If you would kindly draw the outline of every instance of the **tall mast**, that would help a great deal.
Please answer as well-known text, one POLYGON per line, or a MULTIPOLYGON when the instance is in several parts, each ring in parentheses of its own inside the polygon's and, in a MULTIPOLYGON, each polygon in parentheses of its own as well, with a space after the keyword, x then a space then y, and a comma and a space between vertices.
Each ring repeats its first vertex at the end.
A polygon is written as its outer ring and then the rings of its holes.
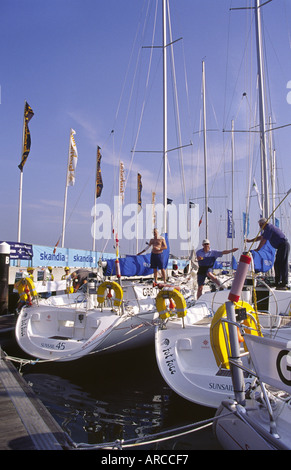
POLYGON ((204 163, 205 195, 205 216, 206 230, 205 235, 207 239, 208 237, 208 197, 207 176, 207 152, 206 131, 206 96, 205 75, 205 63, 206 62, 202 61, 202 77, 203 99, 203 123, 204 145, 204 163))
POLYGON ((269 120, 269 137, 270 135, 269 144, 270 166, 271 188, 271 195, 272 200, 271 211, 273 215, 272 218, 272 223, 275 224, 275 213, 274 213, 276 205, 275 204, 275 192, 276 170, 276 158, 275 149, 273 149, 272 128, 272 120, 270 115, 269 120))
POLYGON ((232 119, 231 126, 231 131, 232 129, 231 137, 232 159, 232 245, 231 247, 233 250, 234 246, 234 122, 232 119))
POLYGON ((167 0, 163 0, 163 200, 164 212, 163 229, 165 234, 167 231, 167 150, 168 146, 167 139, 167 13, 166 9, 167 5, 167 0))
POLYGON ((256 24, 257 52, 258 75, 259 97, 260 126, 260 138, 261 160, 261 188, 263 211, 263 217, 269 218, 269 196, 267 172, 267 152, 266 133, 265 124, 266 120, 265 105, 265 91, 264 74, 263 53, 262 42, 261 9, 260 0, 255 0, 256 24))

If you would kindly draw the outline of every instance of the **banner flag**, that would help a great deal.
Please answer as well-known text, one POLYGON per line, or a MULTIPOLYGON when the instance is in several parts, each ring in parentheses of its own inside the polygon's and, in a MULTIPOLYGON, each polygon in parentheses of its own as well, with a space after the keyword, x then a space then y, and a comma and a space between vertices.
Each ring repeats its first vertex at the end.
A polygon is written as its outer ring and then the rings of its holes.
POLYGON ((140 212, 142 208, 142 200, 141 196, 142 190, 142 178, 140 173, 138 173, 137 176, 137 193, 138 197, 137 198, 138 208, 138 212, 140 212))
POLYGON ((232 218, 232 210, 228 210, 227 208, 227 218, 228 222, 227 231, 227 238, 235 238, 235 234, 234 225, 232 218))
POLYGON ((28 157, 30 151, 31 143, 31 138, 29 129, 28 124, 31 119, 34 115, 34 113, 32 109, 28 104, 29 103, 25 102, 24 117, 24 122, 23 139, 22 158, 21 162, 18 166, 18 168, 22 171, 28 157))
POLYGON ((246 237, 249 235, 249 214, 247 217, 247 215, 244 211, 243 213, 243 236, 246 237))
POLYGON ((75 140, 74 135, 77 133, 72 129, 71 128, 70 140, 69 153, 68 172, 67 185, 70 186, 74 186, 75 182, 75 172, 77 164, 78 156, 78 154, 75 140))
POLYGON ((124 200, 125 180, 124 166, 123 162, 120 162, 120 175, 119 190, 119 194, 121 198, 122 204, 124 200))
POLYGON ((259 191, 255 178, 253 180, 252 190, 253 188, 257 194, 258 199, 258 203, 261 211, 262 211, 262 206, 261 199, 259 191))
POLYGON ((102 156, 100 152, 100 148, 98 145, 97 150, 97 161, 96 188, 96 198, 100 197, 102 192, 103 186, 103 184, 101 172, 101 162, 102 156))

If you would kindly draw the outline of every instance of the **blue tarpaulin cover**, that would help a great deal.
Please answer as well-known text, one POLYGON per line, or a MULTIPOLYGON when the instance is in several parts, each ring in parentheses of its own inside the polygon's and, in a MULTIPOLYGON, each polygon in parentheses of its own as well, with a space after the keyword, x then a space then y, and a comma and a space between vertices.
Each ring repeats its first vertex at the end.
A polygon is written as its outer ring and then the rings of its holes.
MULTIPOLYGON (((124 258, 119 258, 120 271, 122 276, 144 276, 153 274, 153 270, 150 266, 151 253, 143 255, 129 255, 124 258)), ((115 259, 107 259, 107 266, 104 273, 105 277, 106 276, 116 275, 115 266, 115 259)), ((168 237, 166 233, 164 237, 167 244, 167 248, 164 252, 164 268, 166 268, 168 264, 169 254, 169 246, 168 237)))
POLYGON ((250 251, 252 255, 254 263, 255 272, 261 272, 265 273, 271 269, 274 263, 276 250, 272 247, 268 240, 259 251, 252 250, 250 251))

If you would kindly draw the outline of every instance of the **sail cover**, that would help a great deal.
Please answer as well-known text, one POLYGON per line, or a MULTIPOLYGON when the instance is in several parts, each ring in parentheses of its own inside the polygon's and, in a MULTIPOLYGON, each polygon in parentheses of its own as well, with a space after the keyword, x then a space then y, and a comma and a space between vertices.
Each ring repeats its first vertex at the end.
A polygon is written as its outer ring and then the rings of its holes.
POLYGON ((253 259, 255 272, 261 272, 265 273, 271 269, 274 263, 276 250, 272 247, 268 240, 263 246, 259 251, 251 250, 251 252, 253 259))
MULTIPOLYGON (((129 277, 132 276, 145 276, 153 274, 153 270, 150 266, 151 253, 143 255, 129 255, 124 258, 120 258, 119 261, 121 275, 129 277)), ((109 276, 116 275, 115 264, 115 259, 108 259, 104 274, 105 276, 109 276)), ((167 248, 164 252, 164 268, 166 269, 168 264, 169 254, 169 247, 168 236, 166 233, 164 237, 167 244, 167 248)))

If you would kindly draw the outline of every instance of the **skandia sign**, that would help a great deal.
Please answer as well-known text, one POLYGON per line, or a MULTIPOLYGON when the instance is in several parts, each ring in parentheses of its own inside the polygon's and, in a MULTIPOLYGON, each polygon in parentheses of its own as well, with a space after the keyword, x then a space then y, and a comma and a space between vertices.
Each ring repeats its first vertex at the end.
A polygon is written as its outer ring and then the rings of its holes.
POLYGON ((110 254, 95 252, 88 250, 81 250, 66 248, 56 248, 44 246, 33 245, 33 253, 32 266, 44 266, 63 267, 67 266, 72 267, 97 267, 99 258, 105 259, 110 258, 114 256, 112 253, 110 254))
POLYGON ((86 256, 77 254, 73 257, 74 262, 89 263, 93 263, 94 259, 93 256, 89 255, 86 256))
POLYGON ((40 260, 43 261, 66 261, 66 257, 64 254, 60 253, 57 254, 53 253, 48 253, 45 251, 40 253, 40 260))

